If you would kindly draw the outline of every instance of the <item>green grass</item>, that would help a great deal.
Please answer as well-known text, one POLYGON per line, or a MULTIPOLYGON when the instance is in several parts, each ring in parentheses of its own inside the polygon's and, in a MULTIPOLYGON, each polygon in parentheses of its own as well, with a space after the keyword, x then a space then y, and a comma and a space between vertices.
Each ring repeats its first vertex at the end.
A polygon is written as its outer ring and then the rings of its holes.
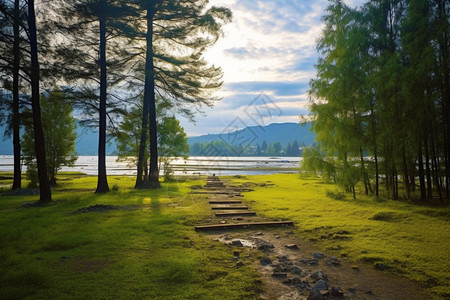
MULTIPOLYGON (((96 177, 79 174, 62 174, 52 192, 56 204, 45 207, 22 207, 23 203, 36 201, 38 196, 0 196, 0 299, 256 299, 260 288, 258 278, 251 266, 252 258, 248 258, 243 267, 236 268, 233 249, 194 231, 193 226, 212 216, 205 196, 189 194, 190 186, 205 184, 205 177, 193 177, 163 183, 163 188, 156 190, 133 190, 134 178, 123 176, 109 176, 108 183, 114 190, 105 194, 95 194, 96 177), (131 209, 73 214, 77 209, 95 204, 126 205, 131 209)), ((272 218, 293 220, 296 224, 295 233, 302 239, 309 239, 328 253, 347 256, 352 260, 372 265, 382 263, 392 267, 387 271, 418 281, 438 298, 448 297, 450 293, 450 280, 448 256, 450 252, 450 209, 414 205, 402 202, 386 201, 381 202, 361 194, 354 201, 350 195, 343 197, 335 186, 323 183, 317 178, 302 178, 294 174, 230 177, 233 184, 246 186, 255 190, 245 193, 245 199, 258 213, 272 218)))
POLYGON ((163 188, 156 190, 133 190, 134 178, 115 176, 108 177, 110 187, 117 186, 116 190, 106 194, 94 194, 97 178, 76 174, 65 174, 59 178, 59 185, 52 190, 56 204, 45 207, 22 207, 22 203, 37 201, 37 196, 1 196, 0 202, 0 298, 5 299, 219 299, 251 299, 256 297, 258 285, 253 271, 248 264, 236 269, 232 249, 195 232, 193 226, 211 215, 205 197, 187 194, 191 185, 204 184, 204 179, 163 183, 163 188), (72 214, 75 210, 96 204, 140 206, 136 209, 72 214))
POLYGON ((232 177, 233 184, 255 183, 252 187, 254 191, 245 193, 245 198, 258 213, 275 219, 288 219, 295 222, 297 235, 315 242, 318 247, 336 255, 344 255, 355 261, 371 264, 382 263, 392 267, 389 271, 412 279, 421 283, 438 297, 450 297, 450 207, 441 208, 421 206, 395 201, 386 201, 380 202, 362 194, 358 194, 357 200, 353 200, 351 195, 342 198, 335 185, 322 183, 320 179, 311 177, 300 177, 296 174, 279 174, 275 175, 232 177))

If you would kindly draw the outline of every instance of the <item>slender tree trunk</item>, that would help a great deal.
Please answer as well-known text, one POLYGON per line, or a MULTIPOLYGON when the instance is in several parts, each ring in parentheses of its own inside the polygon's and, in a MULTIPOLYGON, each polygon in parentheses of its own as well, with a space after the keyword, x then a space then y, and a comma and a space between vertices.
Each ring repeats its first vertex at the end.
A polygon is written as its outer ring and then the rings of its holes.
POLYGON ((106 18, 105 14, 101 14, 99 22, 100 28, 100 46, 99 53, 100 75, 100 90, 99 113, 99 133, 98 156, 98 177, 96 193, 104 193, 109 191, 109 188, 107 180, 106 167, 106 113, 107 79, 106 52, 106 18))
POLYGON ((439 197, 440 201, 443 202, 441 187, 440 172, 440 168, 438 160, 436 154, 434 137, 433 130, 431 130, 430 135, 431 141, 432 163, 432 169, 434 174, 434 178, 435 184, 439 197))
POLYGON ((426 195, 425 178, 424 170, 423 163, 424 165, 423 159, 422 148, 422 144, 420 144, 419 147, 418 159, 419 177, 420 192, 421 196, 421 200, 425 200, 426 199, 426 195))
POLYGON ((14 165, 14 176, 12 188, 13 190, 21 188, 21 159, 20 136, 20 127, 19 104, 19 79, 20 57, 20 18, 19 14, 20 10, 20 5, 19 0, 15 0, 14 5, 14 18, 13 29, 14 33, 13 52, 14 57, 13 70, 13 116, 12 120, 13 124, 13 143, 14 165))
POLYGON ((155 8, 147 9, 147 31, 146 44, 147 48, 145 70, 145 82, 144 101, 148 102, 149 127, 150 157, 148 187, 152 188, 156 188, 160 187, 159 180, 157 141, 157 130, 155 94, 155 78, 153 58, 153 19, 155 12, 155 8))
POLYGON ((431 176, 430 163, 429 165, 430 159, 428 145, 427 137, 426 136, 424 140, 425 156, 425 166, 427 189, 427 197, 430 199, 432 199, 433 195, 432 190, 432 180, 431 176))
POLYGON ((403 172, 403 176, 404 186, 406 191, 407 197, 407 199, 410 199, 410 187, 408 170, 407 165, 407 161, 406 156, 405 149, 403 146, 402 153, 402 158, 403 172))
POLYGON ((137 176, 135 186, 136 189, 143 188, 144 183, 147 179, 148 168, 147 164, 147 160, 145 159, 145 155, 147 140, 148 116, 148 101, 144 96, 143 109, 142 119, 141 126, 141 135, 139 148, 137 168, 137 176))
POLYGON ((33 121, 35 140, 35 148, 38 172, 40 195, 39 203, 45 204, 46 203, 52 202, 51 192, 48 177, 45 152, 44 137, 41 118, 39 83, 39 63, 38 59, 37 36, 36 23, 34 5, 34 0, 28 0, 28 19, 30 40, 31 60, 31 78, 32 98, 31 96, 32 103, 33 121))

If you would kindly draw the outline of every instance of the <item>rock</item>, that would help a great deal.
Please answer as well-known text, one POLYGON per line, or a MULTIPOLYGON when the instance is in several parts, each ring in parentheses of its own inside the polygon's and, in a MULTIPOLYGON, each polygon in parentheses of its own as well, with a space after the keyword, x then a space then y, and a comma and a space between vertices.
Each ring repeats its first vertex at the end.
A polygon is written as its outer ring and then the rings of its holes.
POLYGON ((240 253, 238 251, 234 251, 233 254, 234 258, 237 259, 239 258, 240 253))
POLYGON ((285 248, 293 250, 297 250, 300 248, 295 244, 288 244, 284 246, 286 247, 285 248))
POLYGON ((331 296, 334 297, 342 297, 344 296, 344 292, 343 291, 340 287, 336 286, 333 286, 331 289, 331 296))
POLYGON ((264 266, 270 265, 272 264, 272 260, 271 262, 270 258, 266 257, 260 260, 260 264, 264 266))
POLYGON ((357 270, 361 269, 360 268, 358 265, 352 265, 352 269, 357 270))
POLYGON ((262 232, 258 232, 254 234, 257 236, 261 236, 264 234, 262 232))
POLYGON ((320 253, 316 252, 315 254, 314 252, 314 257, 317 259, 322 259, 326 256, 322 253, 320 253))
POLYGON ((264 251, 262 252, 269 251, 271 249, 275 248, 273 244, 266 242, 261 243, 258 247, 258 250, 264 251))
POLYGON ((309 294, 307 300, 320 300, 324 299, 324 298, 320 292, 319 290, 312 289, 309 294))
POLYGON ((320 280, 314 285, 313 290, 328 290, 328 285, 326 281, 324 280, 320 280))
POLYGON ((234 240, 230 243, 234 246, 241 247, 243 247, 243 245, 241 241, 239 240, 234 240))
POLYGON ((281 279, 287 278, 287 273, 281 272, 274 272, 272 275, 273 277, 281 279))
POLYGON ((317 265, 318 264, 318 260, 314 259, 311 259, 307 262, 311 265, 317 265))
POLYGON ((311 277, 312 279, 317 281, 318 280, 328 280, 327 276, 321 271, 318 271, 310 275, 310 279, 311 277))
POLYGON ((375 266, 376 269, 381 270, 387 270, 391 268, 390 266, 386 265, 387 264, 376 263, 375 266))
POLYGON ((236 268, 239 268, 243 266, 244 265, 243 262, 239 261, 237 262, 236 263, 236 268))
POLYGON ((296 266, 293 266, 290 271, 294 274, 296 274, 300 275, 302 273, 302 269, 296 266))
POLYGON ((226 221, 222 220, 220 220, 219 223, 222 224, 226 224, 226 221))

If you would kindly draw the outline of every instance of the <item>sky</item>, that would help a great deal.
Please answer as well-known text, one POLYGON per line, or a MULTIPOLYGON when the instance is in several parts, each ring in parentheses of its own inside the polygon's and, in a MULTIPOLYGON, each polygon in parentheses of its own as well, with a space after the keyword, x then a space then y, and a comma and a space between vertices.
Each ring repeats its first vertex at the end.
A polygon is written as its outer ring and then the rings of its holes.
MULTIPOLYGON (((272 123, 299 122, 299 116, 308 113, 307 91, 309 82, 315 75, 314 65, 317 60, 316 41, 322 31, 321 17, 328 3, 326 0, 210 0, 211 5, 228 7, 233 12, 233 21, 223 27, 224 36, 212 47, 207 50, 204 56, 207 61, 216 66, 220 66, 224 72, 222 89, 215 94, 223 99, 212 108, 204 107, 202 114, 197 114, 194 124, 181 117, 180 122, 189 136, 217 133, 226 133, 249 126, 263 126, 272 123)), ((344 0, 346 4, 352 7, 362 4, 362 0, 344 0)))

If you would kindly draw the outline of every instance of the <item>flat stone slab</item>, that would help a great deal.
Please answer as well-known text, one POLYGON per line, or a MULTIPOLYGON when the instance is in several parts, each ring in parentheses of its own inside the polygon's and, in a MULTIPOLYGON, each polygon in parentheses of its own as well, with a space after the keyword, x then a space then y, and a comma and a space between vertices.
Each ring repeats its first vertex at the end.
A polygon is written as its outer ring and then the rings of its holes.
POLYGON ((243 210, 230 210, 226 211, 215 212, 216 217, 221 217, 238 216, 252 216, 256 215, 256 213, 255 211, 243 210))
POLYGON ((205 231, 224 230, 241 228, 262 227, 268 227, 289 226, 293 226, 295 222, 291 221, 266 221, 262 222, 253 222, 226 224, 201 225, 195 226, 195 230, 198 231, 205 231))
POLYGON ((248 210, 249 208, 247 206, 243 205, 238 205, 233 204, 229 205, 222 205, 212 206, 211 209, 214 210, 248 210))
POLYGON ((209 204, 242 204, 242 201, 240 200, 228 200, 224 199, 226 200, 211 200, 210 199, 209 204))

